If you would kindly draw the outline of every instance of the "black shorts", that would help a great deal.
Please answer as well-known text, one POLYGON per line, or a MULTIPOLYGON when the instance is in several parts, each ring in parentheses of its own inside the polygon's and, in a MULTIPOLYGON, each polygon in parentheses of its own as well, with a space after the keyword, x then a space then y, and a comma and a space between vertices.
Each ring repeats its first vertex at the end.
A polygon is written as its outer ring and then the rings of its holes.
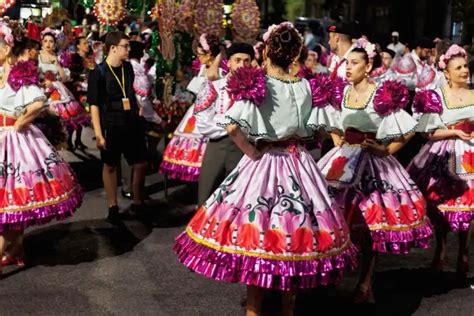
POLYGON ((120 164, 121 155, 123 154, 128 164, 131 165, 144 162, 147 160, 147 152, 145 132, 144 128, 140 126, 140 127, 129 127, 117 128, 119 127, 109 128, 105 131, 106 149, 101 151, 101 158, 102 162, 110 166, 119 166, 120 164))

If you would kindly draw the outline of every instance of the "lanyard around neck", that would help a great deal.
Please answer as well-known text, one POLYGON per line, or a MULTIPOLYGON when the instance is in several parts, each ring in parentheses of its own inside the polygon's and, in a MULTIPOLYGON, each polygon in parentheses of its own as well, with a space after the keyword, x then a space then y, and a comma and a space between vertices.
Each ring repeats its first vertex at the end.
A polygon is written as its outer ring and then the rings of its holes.
POLYGON ((118 76, 117 76, 112 68, 108 62, 106 60, 106 62, 108 66, 118 83, 122 91, 124 99, 125 98, 127 98, 125 89, 125 85, 124 70, 123 64, 121 65, 122 81, 119 80, 118 76))

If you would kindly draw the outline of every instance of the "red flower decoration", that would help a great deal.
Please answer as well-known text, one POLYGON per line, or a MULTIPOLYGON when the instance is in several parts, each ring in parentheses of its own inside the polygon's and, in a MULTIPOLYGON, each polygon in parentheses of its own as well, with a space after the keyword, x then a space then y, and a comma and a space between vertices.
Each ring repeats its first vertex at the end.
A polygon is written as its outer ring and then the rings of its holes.
POLYGON ((12 193, 13 193, 13 199, 14 205, 21 206, 23 206, 29 203, 30 201, 29 191, 28 189, 23 187, 19 187, 19 188, 14 189, 12 193))
POLYGON ((188 225, 189 227, 193 232, 200 233, 204 226, 207 221, 207 215, 205 207, 201 207, 196 213, 193 217, 188 225))
POLYGON ((317 241, 317 250, 320 252, 325 252, 329 250, 333 247, 334 242, 329 232, 322 230, 319 231, 315 233, 315 237, 317 241))
POLYGON ((405 204, 401 204, 400 207, 400 219, 401 223, 411 225, 409 224, 413 224, 414 220, 414 218, 413 209, 409 206, 405 204))
POLYGON ((58 180, 52 179, 54 180, 50 180, 49 183, 52 195, 55 196, 59 196, 63 194, 64 193, 64 189, 63 188, 59 182, 58 180))
POLYGON ((365 210, 364 215, 367 224, 370 225, 380 224, 382 220, 382 207, 376 204, 372 204, 370 207, 365 210))
POLYGON ((0 188, 0 208, 4 208, 9 205, 8 196, 7 192, 4 188, 0 188))
POLYGON ((282 231, 274 229, 269 229, 265 234, 264 238, 263 247, 266 251, 271 252, 275 254, 282 253, 285 251, 286 247, 285 239, 285 235, 282 231))
POLYGON ((291 246, 290 250, 295 253, 304 253, 313 251, 314 248, 314 244, 312 232, 308 229, 303 227, 300 227, 292 234, 291 239, 291 246))
POLYGON ((218 227, 213 237, 214 237, 219 244, 223 246, 231 245, 232 243, 232 237, 233 227, 231 226, 231 222, 227 220, 223 220, 225 221, 220 222, 218 227))
POLYGON ((41 202, 46 201, 48 197, 48 194, 47 189, 45 183, 41 182, 39 182, 34 185, 33 190, 35 200, 41 202))
POLYGON ((236 244, 241 247, 248 250, 252 250, 258 248, 259 244, 259 233, 258 229, 255 225, 247 223, 248 224, 244 224, 239 228, 237 238, 236 244))
POLYGON ((470 173, 474 172, 474 152, 470 151, 465 151, 463 155, 462 162, 462 164, 465 170, 469 173, 470 173))
POLYGON ((389 225, 393 226, 398 224, 398 218, 394 210, 395 209, 390 208, 386 208, 385 210, 385 214, 387 221, 389 225))
POLYGON ((348 161, 348 157, 341 156, 337 158, 333 160, 333 161, 326 177, 327 180, 339 180, 342 176, 344 173, 344 168, 348 161))

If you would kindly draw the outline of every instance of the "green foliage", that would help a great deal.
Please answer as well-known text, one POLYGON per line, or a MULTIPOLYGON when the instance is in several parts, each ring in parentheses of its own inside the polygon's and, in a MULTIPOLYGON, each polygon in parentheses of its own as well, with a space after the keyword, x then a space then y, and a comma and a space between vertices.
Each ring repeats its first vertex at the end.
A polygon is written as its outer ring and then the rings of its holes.
POLYGON ((287 14, 286 15, 289 21, 295 21, 295 19, 299 16, 301 16, 305 9, 305 0, 291 0, 293 1, 288 1, 286 5, 286 10, 287 14))
POLYGON ((474 23, 474 0, 452 0, 452 17, 453 21, 457 22, 474 23))

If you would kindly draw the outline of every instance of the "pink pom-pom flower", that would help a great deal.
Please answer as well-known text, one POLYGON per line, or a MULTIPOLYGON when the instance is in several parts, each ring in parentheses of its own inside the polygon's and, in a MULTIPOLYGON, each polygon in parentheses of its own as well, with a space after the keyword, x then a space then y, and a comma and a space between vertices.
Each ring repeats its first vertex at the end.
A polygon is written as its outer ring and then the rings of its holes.
POLYGON ((201 66, 201 64, 198 58, 197 57, 194 61, 193 59, 192 66, 192 71, 194 76, 197 76, 199 74, 201 66))
POLYGON ((377 113, 383 116, 386 116, 401 109, 405 107, 409 100, 409 95, 408 88, 402 83, 398 81, 392 80, 387 80, 381 87, 377 89, 374 99, 374 108, 377 113))
POLYGON ((322 74, 318 74, 313 77, 310 81, 310 85, 312 93, 312 103, 313 107, 317 107, 321 108, 326 106, 329 102, 331 96, 332 90, 331 81, 328 75, 322 74))
POLYGON ((14 91, 18 91, 22 86, 38 85, 39 81, 39 74, 38 67, 36 62, 32 60, 26 61, 20 61, 15 64, 11 69, 8 78, 8 82, 14 91))
POLYGON ((414 112, 421 113, 436 113, 440 114, 442 111, 442 104, 441 99, 438 93, 433 90, 424 90, 417 93, 414 98, 413 104, 413 108, 414 112))
POLYGON ((69 68, 72 66, 72 54, 70 51, 64 50, 59 54, 59 58, 58 59, 59 63, 62 67, 69 68))
POLYGON ((339 77, 335 77, 337 78, 332 79, 330 85, 331 89, 331 93, 328 101, 332 106, 338 110, 341 110, 341 106, 343 98, 344 89, 349 83, 343 79, 339 77))
POLYGON ((305 66, 301 66, 297 74, 297 77, 302 78, 309 80, 311 80, 314 76, 314 75, 311 69, 305 66))
POLYGON ((241 67, 230 77, 227 83, 227 90, 229 94, 235 101, 246 100, 253 102, 255 105, 260 106, 263 102, 265 98, 266 94, 266 81, 264 71, 257 67, 241 67))

